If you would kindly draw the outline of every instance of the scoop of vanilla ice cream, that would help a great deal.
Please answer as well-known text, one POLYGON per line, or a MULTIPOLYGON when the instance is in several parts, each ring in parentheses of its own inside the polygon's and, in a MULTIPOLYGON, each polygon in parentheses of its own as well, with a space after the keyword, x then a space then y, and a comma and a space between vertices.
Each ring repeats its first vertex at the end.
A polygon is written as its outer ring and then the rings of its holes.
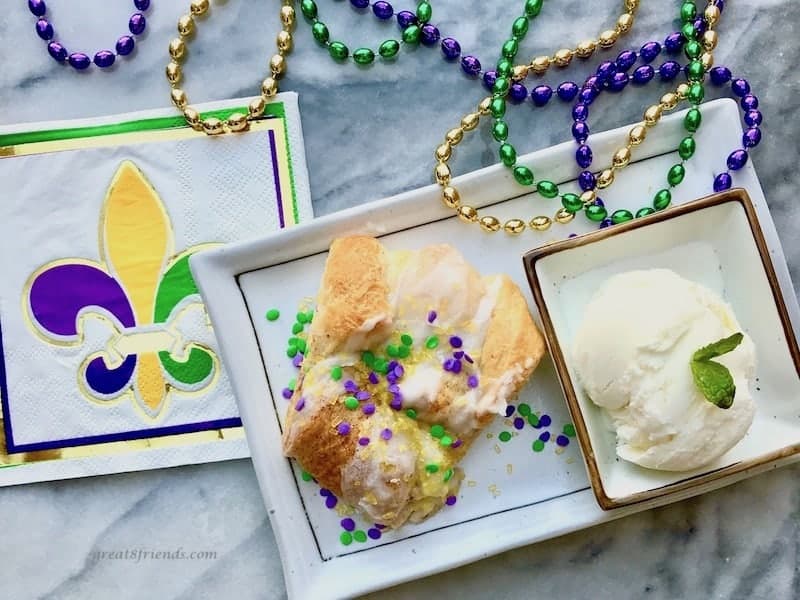
POLYGON ((713 292, 666 269, 625 272, 610 278, 589 301, 573 344, 573 354, 579 379, 592 401, 609 412, 617 433, 617 456, 648 468, 672 471, 692 470, 713 461, 734 446, 746 433, 752 422, 755 409, 749 386, 755 372, 755 348, 748 335, 735 350, 714 360, 726 366, 732 374, 736 388, 733 406, 723 410, 707 400, 694 383, 690 366, 692 356, 696 350, 742 330, 730 306, 713 292))

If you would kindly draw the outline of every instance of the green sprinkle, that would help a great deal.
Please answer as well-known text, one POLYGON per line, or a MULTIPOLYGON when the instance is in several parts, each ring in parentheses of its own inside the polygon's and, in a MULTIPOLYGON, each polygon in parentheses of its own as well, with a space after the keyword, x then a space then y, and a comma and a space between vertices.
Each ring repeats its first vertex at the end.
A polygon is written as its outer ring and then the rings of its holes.
POLYGON ((291 346, 291 345, 287 348, 286 353, 289 358, 294 358, 297 354, 298 350, 296 346, 291 346))
POLYGON ((406 410, 406 416, 412 419, 416 419, 417 417, 417 412, 412 408, 410 408, 406 410))
POLYGON ((280 311, 274 308, 267 311, 265 316, 268 321, 276 321, 280 316, 280 311))
POLYGON ((287 388, 292 391, 295 391, 296 385, 296 378, 291 378, 287 385, 287 388))
POLYGON ((307 323, 311 323, 313 321, 314 311, 310 309, 306 313, 306 321, 307 323))
POLYGON ((293 336, 291 337, 290 337, 288 341, 288 345, 291 347, 297 347, 298 345, 299 338, 293 336))
POLYGON ((532 450, 535 452, 540 452, 544 449, 545 445, 545 444, 542 440, 538 439, 533 442, 532 446, 532 450))
POLYGON ((302 339, 298 339, 296 343, 297 350, 305 354, 307 347, 306 341, 302 339))
POLYGON ((439 342, 439 340, 437 336, 431 336, 427 337, 425 344, 428 349, 434 349, 438 346, 439 342))
POLYGON ((445 433, 445 428, 441 425, 437 424, 430 427, 430 434, 435 438, 439 439, 443 437, 445 433))
POLYGON ((398 347, 395 345, 389 344, 391 345, 387 345, 386 350, 387 355, 393 358, 394 358, 398 357, 399 353, 398 351, 398 347))
POLYGON ((453 469, 452 468, 448 468, 445 473, 443 478, 444 482, 448 482, 452 477, 454 473, 453 469))
POLYGON ((351 544, 353 540, 353 536, 350 532, 344 531, 340 534, 340 541, 343 545, 347 546, 351 544))
POLYGON ((347 409, 352 410, 354 410, 358 408, 359 404, 358 400, 353 396, 349 396, 345 398, 344 403, 347 409))
POLYGON ((382 374, 386 374, 388 370, 388 364, 386 360, 381 358, 376 358, 373 364, 373 369, 378 372, 382 374))
POLYGON ((425 468, 427 472, 432 474, 438 472, 439 470, 439 465, 435 464, 427 464, 425 468))
POLYGON ((510 441, 512 437, 511 433, 507 431, 504 431, 500 433, 498 437, 499 437, 500 441, 505 442, 506 442, 510 441))
POLYGON ((413 338, 410 335, 406 334, 402 334, 400 338, 403 345, 408 346, 412 346, 413 342, 413 338))
POLYGON ((575 429, 573 424, 569 423, 565 425, 564 426, 562 432, 569 437, 575 437, 576 434, 575 429))
POLYGON ((343 372, 341 366, 336 366, 332 368, 331 373, 331 378, 335 381, 339 381, 342 377, 343 372))
POLYGON ((531 408, 528 404, 524 403, 522 403, 518 406, 518 410, 519 414, 525 417, 529 416, 531 413, 531 408))
POLYGON ((535 427, 539 425, 539 419, 537 415, 535 414, 530 414, 528 417, 528 421, 530 425, 535 427))
POLYGON ((311 474, 304 470, 301 472, 301 476, 304 481, 308 481, 307 482, 312 480, 312 478, 311 474))
POLYGON ((453 442, 452 438, 450 436, 444 435, 440 440, 440 444, 445 447, 450 446, 453 442))
POLYGON ((304 324, 308 322, 307 313, 303 312, 299 312, 296 314, 296 318, 299 323, 304 324))
POLYGON ((373 353, 369 351, 362 352, 362 361, 366 365, 371 368, 373 367, 375 361, 375 357, 373 353))
POLYGON ((304 325, 303 324, 299 322, 295 322, 292 327, 292 332, 293 334, 297 334, 303 331, 304 327, 304 325))
POLYGON ((356 530, 352 535, 354 539, 358 542, 362 543, 366 541, 367 537, 366 533, 362 530, 356 530))
POLYGON ((401 358, 407 358, 410 354, 410 350, 409 346, 405 345, 401 345, 398 349, 398 357, 401 358))

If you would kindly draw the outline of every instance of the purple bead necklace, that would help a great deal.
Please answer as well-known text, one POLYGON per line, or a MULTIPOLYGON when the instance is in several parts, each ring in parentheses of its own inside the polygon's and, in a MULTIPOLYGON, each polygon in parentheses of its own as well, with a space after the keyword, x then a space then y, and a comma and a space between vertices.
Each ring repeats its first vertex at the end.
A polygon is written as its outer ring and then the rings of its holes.
POLYGON ((28 0, 28 7, 30 11, 37 19, 35 27, 38 36, 48 43, 47 48, 51 57, 59 63, 67 63, 75 69, 81 71, 87 69, 92 63, 101 68, 109 68, 116 62, 116 56, 127 56, 133 51, 135 44, 134 35, 140 35, 144 32, 146 25, 146 20, 142 12, 147 11, 151 4, 151 0, 134 0, 134 5, 138 12, 134 13, 129 20, 128 27, 131 35, 124 35, 118 39, 115 46, 116 52, 109 50, 101 50, 95 53, 93 59, 87 54, 80 52, 69 53, 65 46, 58 41, 54 40, 55 32, 52 24, 46 17, 46 4, 44 0, 28 0))
MULTIPOLYGON (((624 59, 611 64, 602 63, 597 70, 597 74, 587 79, 580 93, 580 98, 573 108, 573 116, 577 118, 573 123, 572 132, 574 139, 579 145, 575 155, 578 166, 584 169, 578 177, 578 182, 582 190, 594 189, 596 185, 596 175, 589 170, 592 158, 592 151, 588 144, 589 128, 587 121, 589 116, 589 106, 599 95, 602 91, 618 91, 614 83, 625 80, 616 76, 633 66, 634 62, 628 59, 629 53, 636 56, 632 51, 624 51, 619 55, 624 59), (587 90, 591 90, 592 94, 583 94, 587 90)), ((726 170, 716 175, 713 180, 713 191, 718 192, 730 189, 733 183, 732 173, 741 169, 746 165, 749 157, 749 150, 758 146, 762 137, 760 126, 763 121, 763 114, 758 110, 759 100, 752 92, 748 81, 741 78, 734 78, 727 67, 719 66, 711 69, 709 73, 711 83, 718 87, 730 84, 730 91, 738 100, 743 113, 743 120, 747 127, 742 137, 742 146, 729 153, 726 162, 726 170)), ((662 81, 670 81, 676 77, 678 73, 687 69, 672 61, 667 61, 658 69, 662 81)), ((639 57, 648 62, 652 61, 661 50, 657 42, 650 42, 642 47, 639 57)), ((637 82, 636 73, 644 73, 641 66, 634 71, 633 83, 644 85, 652 81, 655 70, 649 71, 646 77, 640 76, 637 82)), ((606 217, 600 223, 600 229, 615 224, 611 218, 606 217)), ((602 200, 598 198, 594 203, 600 207, 604 206, 602 200)))

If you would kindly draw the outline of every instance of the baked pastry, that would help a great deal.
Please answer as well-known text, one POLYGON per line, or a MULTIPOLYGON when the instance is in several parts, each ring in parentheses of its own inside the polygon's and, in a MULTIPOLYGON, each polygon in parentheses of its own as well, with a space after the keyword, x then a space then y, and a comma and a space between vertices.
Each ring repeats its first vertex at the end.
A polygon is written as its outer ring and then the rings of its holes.
POLYGON ((378 523, 395 528, 407 521, 418 522, 435 513, 458 489, 463 474, 456 466, 480 431, 515 396, 537 366, 546 348, 519 288, 505 275, 481 277, 452 246, 435 244, 418 251, 388 251, 374 237, 356 236, 334 240, 328 255, 313 321, 308 332, 307 351, 287 413, 283 439, 284 454, 295 459, 322 485, 378 523))

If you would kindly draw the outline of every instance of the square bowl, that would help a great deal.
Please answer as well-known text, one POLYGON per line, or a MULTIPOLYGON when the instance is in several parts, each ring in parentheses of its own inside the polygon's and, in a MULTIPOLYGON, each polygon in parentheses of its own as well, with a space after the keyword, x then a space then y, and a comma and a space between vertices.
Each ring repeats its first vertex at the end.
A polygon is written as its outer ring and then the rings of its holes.
POLYGON ((601 507, 607 510, 687 490, 800 453, 800 352, 757 213, 745 190, 734 189, 607 229, 538 248, 524 255, 524 264, 534 298, 542 318, 548 345, 572 416, 594 494, 601 507), (718 459, 701 468, 684 472, 668 472, 644 468, 616 457, 616 434, 603 408, 594 404, 578 382, 571 349, 583 310, 602 283, 615 274, 645 268, 666 268, 715 292, 731 305, 744 331, 754 340, 757 356, 757 369, 753 392, 756 408, 755 420, 744 438, 718 459))

